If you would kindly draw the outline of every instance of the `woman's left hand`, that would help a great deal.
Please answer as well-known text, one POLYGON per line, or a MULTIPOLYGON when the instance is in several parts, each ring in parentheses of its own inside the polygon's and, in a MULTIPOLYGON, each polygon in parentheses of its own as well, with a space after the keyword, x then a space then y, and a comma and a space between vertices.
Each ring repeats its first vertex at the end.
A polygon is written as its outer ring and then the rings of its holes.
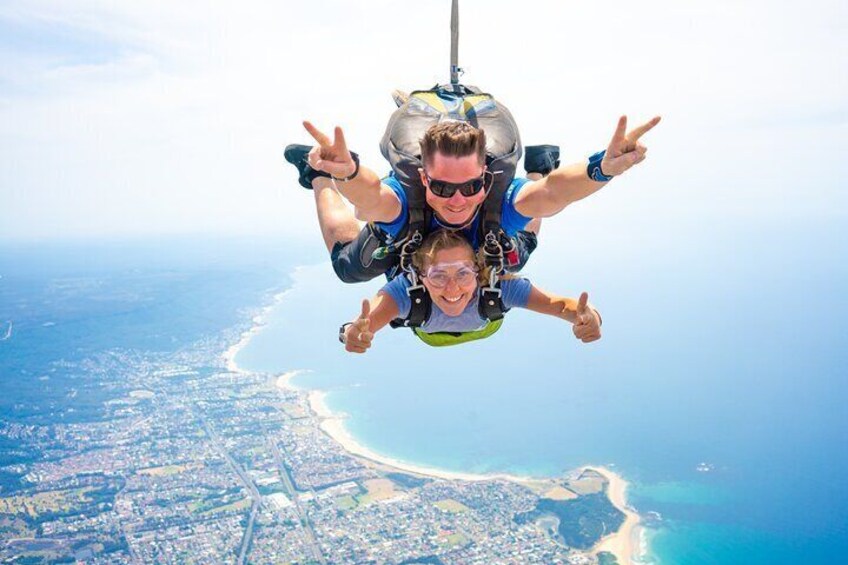
POLYGON ((573 325, 573 330, 575 337, 585 343, 588 343, 600 339, 601 335, 601 320, 599 314, 593 309, 588 306, 588 292, 583 292, 580 296, 577 307, 575 321, 573 325))

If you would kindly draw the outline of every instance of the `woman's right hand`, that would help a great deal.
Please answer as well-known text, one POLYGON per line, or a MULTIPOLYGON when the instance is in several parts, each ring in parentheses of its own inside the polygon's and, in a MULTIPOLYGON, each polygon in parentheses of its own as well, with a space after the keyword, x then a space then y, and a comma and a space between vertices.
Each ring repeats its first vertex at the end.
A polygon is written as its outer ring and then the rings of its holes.
POLYGON ((365 298, 362 303, 362 309, 359 317, 352 322, 345 330, 344 334, 345 338, 344 342, 346 351, 357 353, 363 353, 370 348, 374 335, 370 330, 370 321, 369 317, 370 311, 370 302, 365 298))

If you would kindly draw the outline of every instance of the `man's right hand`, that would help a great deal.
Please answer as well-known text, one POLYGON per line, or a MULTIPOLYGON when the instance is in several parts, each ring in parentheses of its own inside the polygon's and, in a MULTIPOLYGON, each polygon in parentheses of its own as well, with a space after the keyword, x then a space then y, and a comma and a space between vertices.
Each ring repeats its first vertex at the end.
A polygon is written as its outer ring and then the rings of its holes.
POLYGON ((333 140, 319 130, 309 121, 303 121, 304 127, 318 144, 312 148, 308 156, 309 165, 314 169, 325 172, 337 178, 344 179, 354 174, 356 170, 356 165, 347 147, 343 132, 339 126, 335 127, 333 140))
POLYGON ((363 353, 370 347, 375 333, 369 332, 370 324, 369 316, 370 312, 370 302, 365 298, 362 303, 362 309, 358 318, 351 323, 345 330, 345 348, 348 352, 363 353))

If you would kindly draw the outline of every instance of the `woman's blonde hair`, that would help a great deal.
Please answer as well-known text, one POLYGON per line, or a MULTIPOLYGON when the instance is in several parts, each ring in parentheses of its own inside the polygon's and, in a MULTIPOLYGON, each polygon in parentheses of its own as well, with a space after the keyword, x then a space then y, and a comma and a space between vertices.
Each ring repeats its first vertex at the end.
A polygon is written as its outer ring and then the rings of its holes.
POLYGON ((440 251, 459 247, 467 249, 472 258, 472 262, 479 273, 478 280, 481 284, 485 284, 488 280, 489 267, 485 267, 482 251, 475 253, 472 246, 466 238, 458 232, 446 229, 439 229, 426 237, 419 248, 413 255, 412 261, 414 267, 418 273, 422 273, 435 259, 436 254, 440 251))

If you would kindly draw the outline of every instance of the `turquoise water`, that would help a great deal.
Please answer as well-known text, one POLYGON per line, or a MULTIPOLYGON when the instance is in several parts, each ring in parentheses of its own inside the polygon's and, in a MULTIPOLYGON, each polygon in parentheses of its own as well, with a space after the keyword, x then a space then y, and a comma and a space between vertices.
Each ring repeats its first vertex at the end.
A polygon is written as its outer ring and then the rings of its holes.
POLYGON ((635 234, 625 242, 612 241, 599 252, 560 259, 561 250, 542 245, 528 271, 538 285, 573 296, 585 288, 604 314, 604 340, 588 347, 576 342, 562 321, 512 311, 503 330, 489 340, 455 348, 430 349, 403 330, 386 330, 378 335, 373 349, 363 357, 346 354, 335 340, 338 325, 356 315, 360 299, 373 293, 379 284, 347 286, 335 282, 327 263, 295 272, 295 286, 269 318, 268 326, 238 356, 240 366, 265 371, 310 370, 294 380, 297 385, 330 390, 329 406, 350 415, 347 426, 358 439, 378 452, 411 462, 464 471, 554 475, 586 463, 612 465, 633 483, 630 500, 642 514, 652 513, 651 554, 661 563, 824 563, 848 552, 847 417, 848 335, 843 327, 848 305, 842 293, 848 286, 843 228, 834 222, 816 225, 724 227, 705 239, 698 226, 677 230, 674 242, 658 231, 635 234))

